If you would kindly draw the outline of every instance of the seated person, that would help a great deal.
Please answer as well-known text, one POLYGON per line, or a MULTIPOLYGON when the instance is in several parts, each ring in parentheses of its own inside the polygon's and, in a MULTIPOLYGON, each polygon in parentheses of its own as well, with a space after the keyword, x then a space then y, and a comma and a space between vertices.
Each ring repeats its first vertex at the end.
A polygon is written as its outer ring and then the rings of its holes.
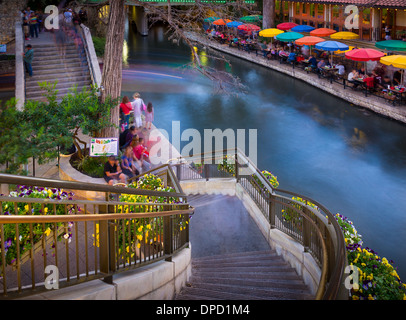
POLYGON ((296 53, 292 52, 291 52, 288 57, 287 61, 293 63, 296 61, 296 53))
POLYGON ((131 146, 133 150, 134 160, 135 160, 134 164, 140 173, 142 170, 143 172, 148 171, 151 169, 151 165, 149 159, 149 154, 147 158, 147 156, 145 153, 145 147, 140 143, 140 139, 142 142, 142 139, 137 138, 132 140, 131 146))
POLYGON ((116 180, 120 180, 120 182, 125 183, 126 183, 126 177, 122 172, 121 168, 118 161, 115 156, 109 156, 108 160, 105 165, 104 168, 104 178, 106 182, 110 185, 113 185, 115 179, 116 180))
POLYGON ((297 62, 300 62, 306 59, 304 57, 303 55, 304 54, 299 54, 296 59, 297 62))
POLYGON ((133 178, 134 176, 138 176, 140 173, 134 164, 134 158, 133 151, 131 146, 127 146, 124 151, 124 153, 121 159, 122 159, 122 165, 121 165, 123 173, 129 178, 133 178))
POLYGON ((393 85, 395 86, 399 86, 401 83, 401 72, 398 70, 394 72, 393 77, 393 85))
POLYGON ((312 54, 309 59, 310 67, 311 65, 312 69, 317 69, 317 64, 318 64, 316 59, 312 54))
POLYGON ((372 71, 372 76, 374 79, 375 83, 375 87, 379 87, 382 81, 381 75, 380 77, 375 71, 372 71))
POLYGON ((317 68, 321 69, 326 66, 325 60, 323 59, 322 59, 318 62, 317 67, 317 68))
POLYGON ((347 77, 348 82, 352 83, 353 84, 353 88, 357 88, 359 84, 354 80, 354 78, 358 78, 359 76, 356 70, 354 68, 348 75, 348 79, 347 77))
POLYGON ((337 63, 336 66, 337 70, 338 69, 337 73, 339 76, 343 76, 345 73, 345 69, 344 65, 340 64, 342 63, 337 63))
POLYGON ((370 90, 374 90, 375 88, 375 79, 372 74, 368 74, 368 76, 363 80, 366 84, 367 88, 370 90))
MULTIPOLYGON (((128 131, 125 131, 122 133, 126 132, 125 139, 125 141, 123 145, 119 148, 123 150, 130 144, 134 137, 137 137, 137 129, 135 126, 131 126, 128 131)), ((120 138, 121 140, 121 136, 120 134, 120 138)))
POLYGON ((380 87, 385 90, 390 89, 391 86, 392 88, 392 82, 389 77, 388 75, 385 75, 382 81, 379 85, 379 87, 380 87))
POLYGON ((366 74, 365 68, 363 67, 362 67, 357 71, 360 76, 365 76, 366 74))

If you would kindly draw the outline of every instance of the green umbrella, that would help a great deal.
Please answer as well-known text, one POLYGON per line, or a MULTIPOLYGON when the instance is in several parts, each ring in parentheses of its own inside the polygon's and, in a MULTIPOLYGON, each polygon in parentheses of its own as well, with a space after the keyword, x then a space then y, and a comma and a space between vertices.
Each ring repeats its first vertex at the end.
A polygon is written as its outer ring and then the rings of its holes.
POLYGON ((383 40, 385 41, 380 41, 375 43, 375 46, 381 49, 392 51, 406 51, 406 42, 399 40, 383 40))
POLYGON ((285 33, 281 33, 277 35, 276 34, 276 39, 280 41, 287 42, 291 42, 301 38, 305 36, 301 34, 296 32, 283 32, 285 33))
POLYGON ((251 16, 247 16, 240 18, 241 21, 246 22, 258 22, 262 21, 263 17, 262 15, 249 15, 251 16))

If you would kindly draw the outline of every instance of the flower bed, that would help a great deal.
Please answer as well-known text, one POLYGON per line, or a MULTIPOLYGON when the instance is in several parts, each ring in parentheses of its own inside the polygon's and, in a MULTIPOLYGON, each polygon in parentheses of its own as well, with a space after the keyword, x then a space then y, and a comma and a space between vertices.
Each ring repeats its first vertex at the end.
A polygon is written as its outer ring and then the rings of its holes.
MULTIPOLYGON (((59 189, 54 189, 25 186, 17 186, 15 191, 10 191, 10 201, 5 201, 1 203, 1 211, 3 215, 41 215, 52 214, 61 215, 74 213, 75 208, 69 205, 65 213, 65 205, 61 205, 48 203, 35 203, 13 202, 13 197, 26 198, 63 200, 72 200, 73 193, 69 193, 59 189)), ((71 231, 72 224, 69 223, 66 231, 64 223, 40 223, 32 224, 18 224, 18 231, 19 236, 18 241, 20 256, 20 265, 29 260, 31 248, 35 252, 42 247, 42 239, 47 244, 51 243, 55 237, 54 234, 56 232, 57 241, 70 241, 72 236, 71 231)), ((4 224, 4 251, 6 264, 15 267, 17 256, 17 251, 16 224, 4 224)))
POLYGON ((359 235, 352 222, 348 218, 337 213, 335 217, 339 224, 344 234, 346 244, 348 263, 358 268, 359 278, 358 284, 353 284, 351 291, 351 299, 356 300, 406 300, 406 284, 401 281, 392 260, 388 261, 385 257, 382 258, 374 251, 368 247, 362 248, 363 243, 361 235, 359 235))

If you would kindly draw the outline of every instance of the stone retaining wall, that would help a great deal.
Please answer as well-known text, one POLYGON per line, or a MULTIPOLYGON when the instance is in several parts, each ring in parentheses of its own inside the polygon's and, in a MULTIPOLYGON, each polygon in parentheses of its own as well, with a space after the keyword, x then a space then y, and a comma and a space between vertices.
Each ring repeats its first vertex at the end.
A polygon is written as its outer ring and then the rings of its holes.
POLYGON ((6 44, 14 39, 15 39, 15 22, 22 20, 20 16, 20 12, 26 7, 27 0, 5 0, 0 2, 0 44, 6 44))

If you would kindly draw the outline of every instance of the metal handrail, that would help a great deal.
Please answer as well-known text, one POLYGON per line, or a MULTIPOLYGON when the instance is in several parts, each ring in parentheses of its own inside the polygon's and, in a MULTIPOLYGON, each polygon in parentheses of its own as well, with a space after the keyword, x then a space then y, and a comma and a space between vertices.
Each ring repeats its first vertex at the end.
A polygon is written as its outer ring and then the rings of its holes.
POLYGON ((113 186, 102 184, 87 183, 72 181, 55 180, 43 178, 38 178, 21 176, 6 174, 0 174, 0 183, 22 185, 26 185, 42 187, 59 188, 73 190, 78 190, 93 191, 97 192, 129 194, 150 196, 167 197, 178 197, 182 198, 187 196, 183 193, 154 191, 120 186, 113 186))
MULTIPOLYGON (((332 224, 335 234, 331 236, 334 243, 335 259, 335 263, 330 273, 329 282, 327 278, 328 272, 328 254, 324 238, 320 232, 319 228, 315 225, 317 232, 321 238, 323 255, 321 272, 321 276, 318 289, 316 295, 316 299, 323 299, 327 300, 334 299, 338 296, 346 263, 346 254, 344 237, 342 231, 333 214, 320 203, 310 198, 294 192, 278 189, 274 189, 262 173, 256 166, 238 147, 234 149, 225 149, 221 151, 206 153, 201 153, 196 155, 176 158, 169 161, 172 162, 176 160, 180 161, 180 160, 188 162, 194 159, 208 159, 213 161, 214 158, 218 159, 218 157, 213 157, 213 154, 227 154, 234 152, 236 156, 244 160, 244 162, 252 166, 254 175, 261 181, 268 192, 275 197, 279 198, 283 198, 282 194, 287 194, 299 197, 318 206, 326 216, 328 225, 332 224)), ((296 203, 317 215, 321 214, 308 205, 291 199, 288 200, 296 203)), ((306 217, 302 212, 301 214, 305 219, 306 217)), ((241 165, 237 159, 238 166, 241 165)), ((182 164, 174 164, 178 165, 182 164)))

